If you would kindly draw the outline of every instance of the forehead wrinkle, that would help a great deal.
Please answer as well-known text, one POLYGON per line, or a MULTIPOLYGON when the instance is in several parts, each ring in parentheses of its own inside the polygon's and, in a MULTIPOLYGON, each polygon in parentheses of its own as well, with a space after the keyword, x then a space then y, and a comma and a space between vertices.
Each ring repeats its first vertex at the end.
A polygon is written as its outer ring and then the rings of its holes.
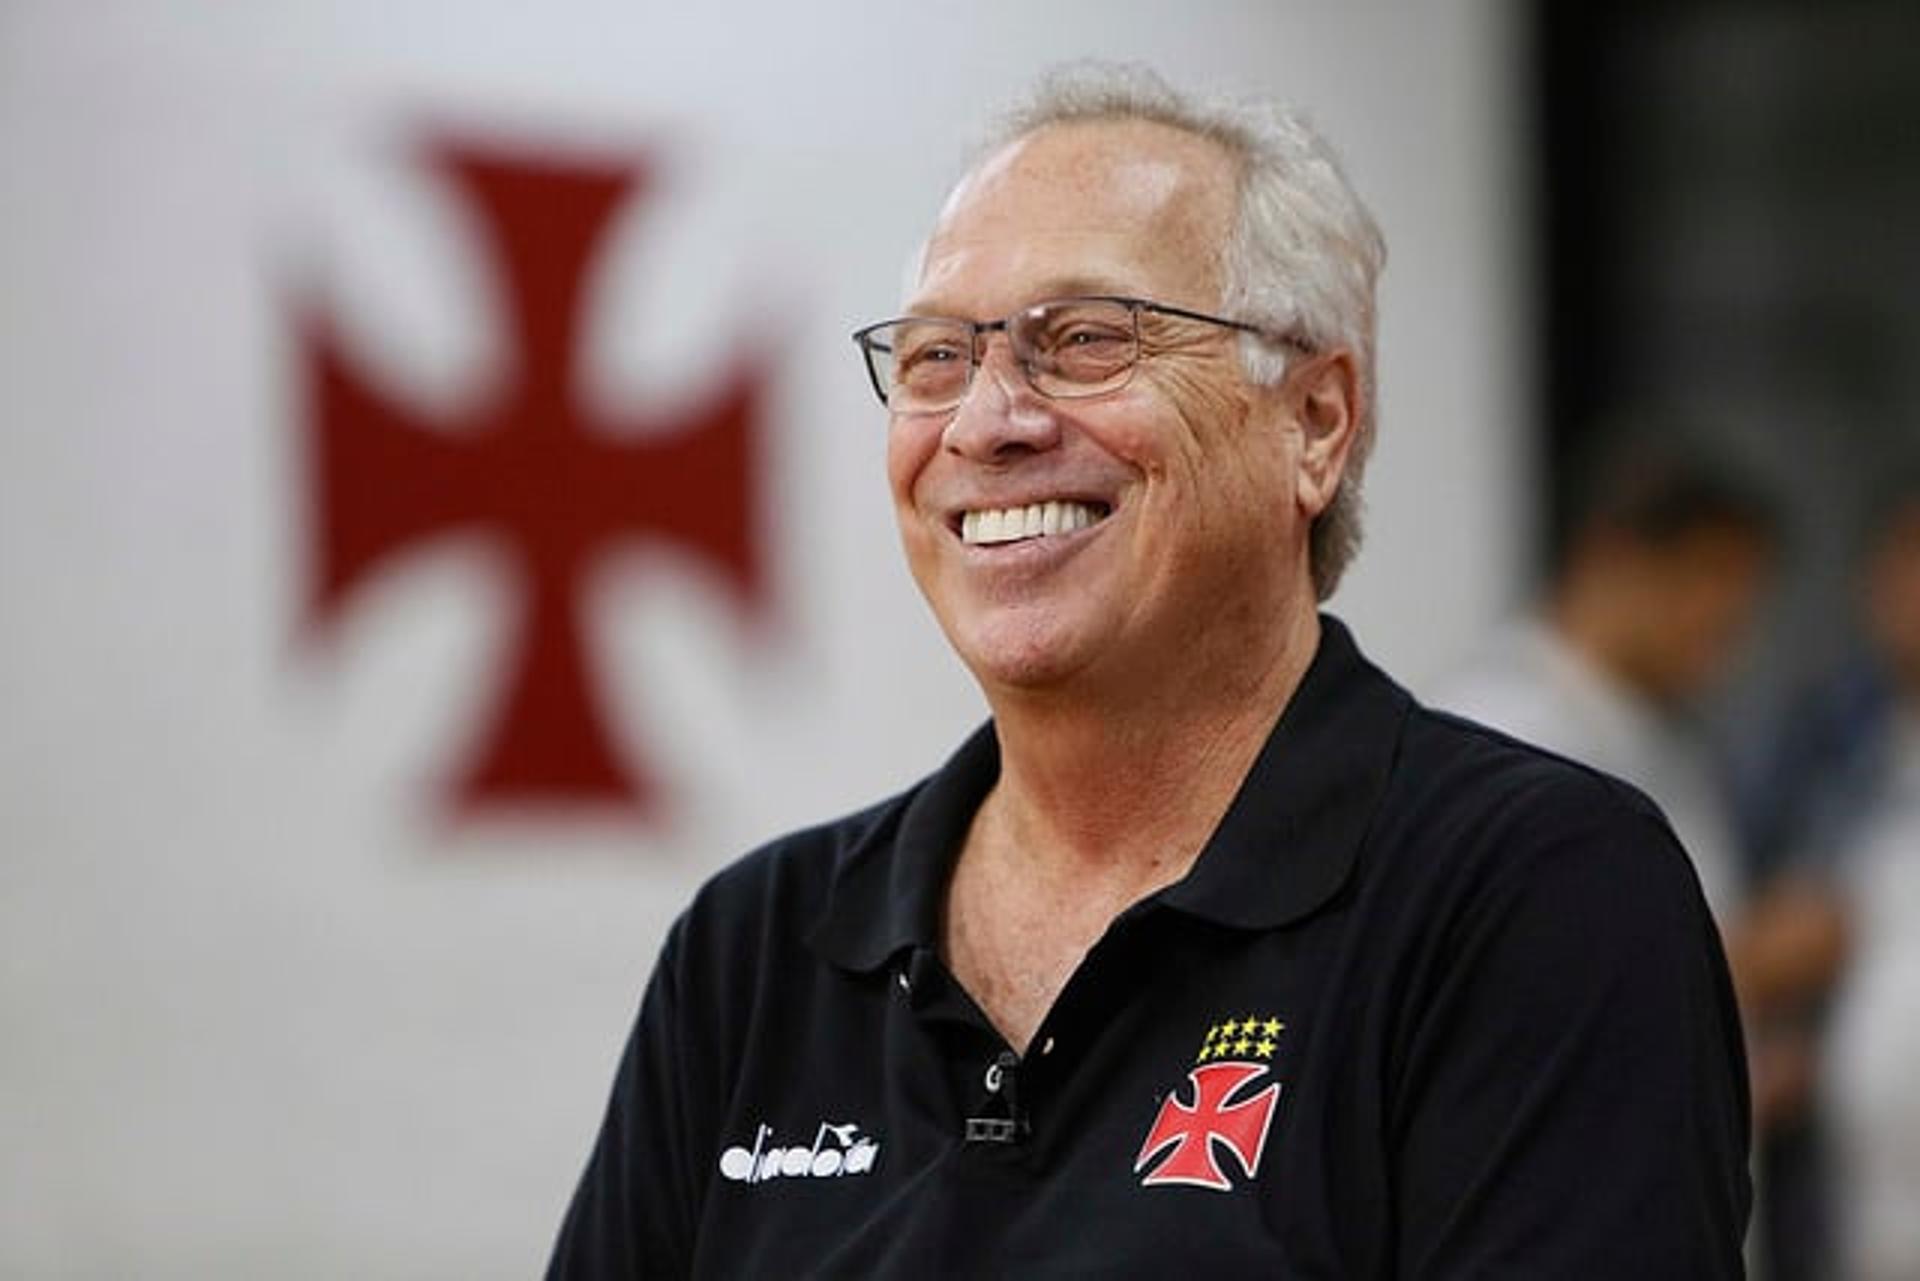
MULTIPOLYGON (((1062 299, 1085 297, 1131 297, 1137 284, 1120 276, 1093 272, 1076 271, 1053 275, 1042 275, 1028 282, 1028 287, 1003 312, 990 315, 963 315, 967 308, 944 305, 939 288, 923 288, 914 294, 907 306, 907 314, 961 318, 982 322, 994 321, 1040 303, 1062 299)), ((965 254, 958 254, 944 260, 954 265, 954 271, 940 273, 966 279, 965 254)))
POLYGON ((1018 280, 1024 302, 1053 295, 1035 286, 1040 279, 1099 281, 1099 292, 1139 292, 1141 273, 1160 274, 1179 297, 1163 299, 1202 306, 1218 300, 1224 244, 1230 231, 1238 187, 1238 165, 1217 143, 1179 129, 1144 121, 1100 121, 1050 125, 1015 141, 985 159, 954 188, 928 241, 916 298, 939 298, 950 280, 969 286, 980 277, 974 268, 991 264, 1010 280, 1018 280), (1102 271, 1103 255, 1113 266, 1102 271))

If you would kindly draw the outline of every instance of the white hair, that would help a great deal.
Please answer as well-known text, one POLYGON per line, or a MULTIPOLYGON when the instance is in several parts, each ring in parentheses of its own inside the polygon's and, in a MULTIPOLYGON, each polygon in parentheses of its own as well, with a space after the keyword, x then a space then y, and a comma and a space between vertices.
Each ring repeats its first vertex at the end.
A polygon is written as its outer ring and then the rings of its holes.
MULTIPOLYGON (((1375 434, 1375 285, 1386 258, 1386 244, 1369 211, 1347 180, 1333 149, 1299 113, 1274 102, 1205 99, 1182 94, 1145 66, 1077 62, 1048 72, 1028 99, 1004 115, 980 152, 985 155, 1050 125, 1138 119, 1170 126, 1215 142, 1239 164, 1236 224, 1221 251, 1224 313, 1273 333, 1298 336, 1317 351, 1345 349, 1355 360, 1359 390, 1355 436, 1338 491, 1310 532, 1310 567, 1317 597, 1330 597, 1361 542, 1361 482, 1375 434)), ((1264 385, 1278 382, 1285 372, 1288 348, 1249 334, 1241 342, 1242 364, 1249 378, 1264 385)))

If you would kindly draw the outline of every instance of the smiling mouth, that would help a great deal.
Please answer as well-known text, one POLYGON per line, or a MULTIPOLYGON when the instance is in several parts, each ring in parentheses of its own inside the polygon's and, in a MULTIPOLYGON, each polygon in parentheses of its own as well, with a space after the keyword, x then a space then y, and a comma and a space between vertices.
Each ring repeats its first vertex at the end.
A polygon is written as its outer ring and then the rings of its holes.
POLYGON ((994 545, 1068 533, 1087 528, 1105 518, 1110 510, 1107 504, 1062 500, 1005 508, 968 510, 961 515, 958 531, 963 543, 977 546, 994 545))

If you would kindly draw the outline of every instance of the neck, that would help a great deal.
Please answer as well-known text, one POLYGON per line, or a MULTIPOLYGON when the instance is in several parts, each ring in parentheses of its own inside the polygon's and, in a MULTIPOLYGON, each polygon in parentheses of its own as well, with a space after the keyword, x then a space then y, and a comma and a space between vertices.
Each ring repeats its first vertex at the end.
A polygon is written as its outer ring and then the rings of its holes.
POLYGON ((1183 876, 1220 820, 1312 660, 1319 641, 1319 619, 1310 609, 1292 623, 1273 629, 1271 643, 1222 663, 1191 663, 1185 680, 1168 680, 1168 673, 1095 699, 1080 691, 998 691, 990 694, 1001 751, 1001 776, 978 817, 990 844, 1017 849, 1030 874, 1131 885, 1142 893, 1183 876))

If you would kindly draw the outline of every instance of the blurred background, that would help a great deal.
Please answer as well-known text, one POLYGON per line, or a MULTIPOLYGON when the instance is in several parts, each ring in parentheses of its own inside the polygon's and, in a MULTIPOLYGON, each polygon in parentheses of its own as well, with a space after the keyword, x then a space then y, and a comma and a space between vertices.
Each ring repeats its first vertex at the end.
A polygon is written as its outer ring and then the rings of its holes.
POLYGON ((1382 300, 1381 420, 1365 552, 1334 603, 1378 661, 1436 700, 1469 703, 1510 643, 1543 658, 1541 687, 1494 691, 1515 716, 1573 729, 1552 680, 1646 732, 1676 815, 1697 805, 1751 1022, 1769 1043, 1767 1208, 1754 1248, 1782 1276, 1920 1276, 1898 1214, 1835 1215, 1833 1189, 1892 1188, 1920 1161, 1920 1120, 1888 1077, 1920 1027, 1920 968, 1887 940, 1912 894, 1912 711, 1899 480, 1916 439, 1920 52, 1912 5, 1438 3, 884 6, 264 0, 249 5, 0 3, 0 1273, 25 1277, 517 1277, 537 1274, 592 1137, 619 1049, 665 927, 702 878, 767 837, 863 805, 932 769, 984 711, 900 566, 882 478, 882 418, 846 334, 894 310, 905 262, 991 111, 1063 58, 1145 59, 1184 87, 1294 100, 1335 140, 1392 245, 1382 300), (1846 1032, 1845 1072, 1824 1070, 1831 1024, 1846 1032), (1680 641, 1632 620, 1693 620, 1680 641))

